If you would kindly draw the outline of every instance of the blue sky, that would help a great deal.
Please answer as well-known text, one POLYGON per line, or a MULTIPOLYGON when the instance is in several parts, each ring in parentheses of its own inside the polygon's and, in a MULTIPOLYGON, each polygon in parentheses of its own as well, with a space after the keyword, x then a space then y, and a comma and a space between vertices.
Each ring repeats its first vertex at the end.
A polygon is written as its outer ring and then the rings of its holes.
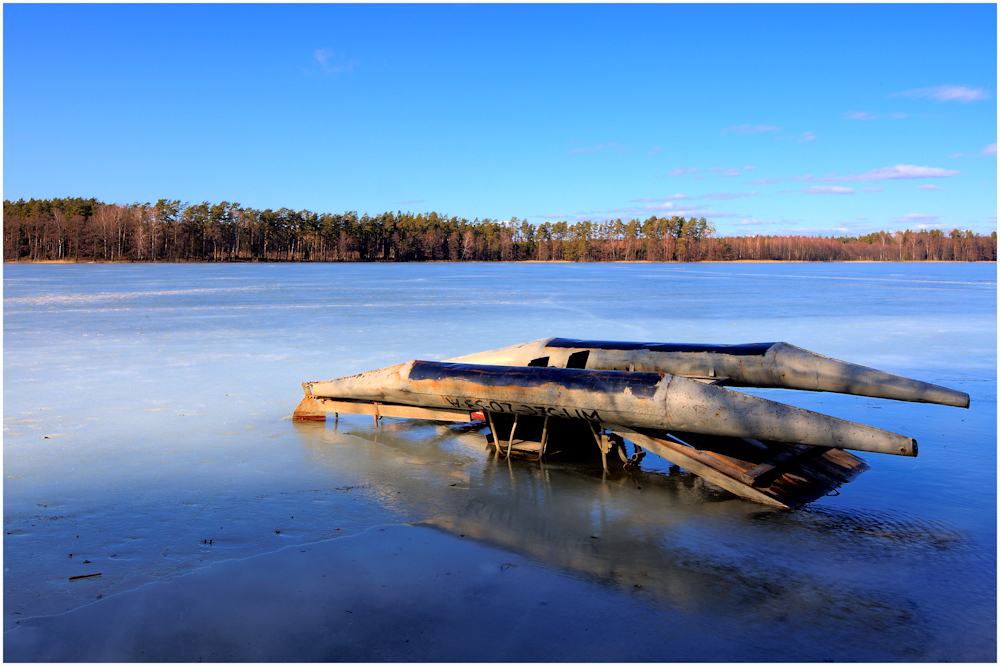
POLYGON ((853 235, 882 229, 961 228, 989 234, 997 225, 997 17, 995 4, 885 5, 397 5, 5 4, 3 8, 4 199, 86 196, 121 203, 176 199, 325 212, 429 211, 469 218, 526 219, 530 222, 705 216, 722 235, 769 234, 853 235))

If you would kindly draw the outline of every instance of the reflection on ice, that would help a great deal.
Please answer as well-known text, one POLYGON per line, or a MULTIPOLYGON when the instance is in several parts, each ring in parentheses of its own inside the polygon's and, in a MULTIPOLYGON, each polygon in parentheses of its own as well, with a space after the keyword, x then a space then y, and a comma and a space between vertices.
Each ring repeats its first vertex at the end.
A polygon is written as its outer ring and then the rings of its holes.
POLYGON ((420 483, 406 486, 406 491, 378 496, 383 503, 433 504, 442 493, 462 489, 457 511, 418 523, 460 538, 473 538, 577 575, 604 581, 626 594, 677 610, 726 621, 735 614, 766 622, 790 622, 796 631, 829 631, 828 621, 867 635, 878 631, 885 639, 909 645, 908 657, 920 658, 926 648, 923 633, 934 619, 921 610, 922 591, 904 586, 880 590, 842 570, 844 563, 860 559, 890 566, 931 568, 968 546, 968 537, 950 527, 912 517, 819 508, 789 514, 740 500, 677 468, 604 477, 597 467, 484 457, 478 467, 463 464, 484 444, 475 427, 416 425, 383 421, 383 427, 353 427, 348 434, 307 424, 298 428, 310 448, 322 449, 324 442, 356 438, 377 446, 361 454, 419 466, 420 483))

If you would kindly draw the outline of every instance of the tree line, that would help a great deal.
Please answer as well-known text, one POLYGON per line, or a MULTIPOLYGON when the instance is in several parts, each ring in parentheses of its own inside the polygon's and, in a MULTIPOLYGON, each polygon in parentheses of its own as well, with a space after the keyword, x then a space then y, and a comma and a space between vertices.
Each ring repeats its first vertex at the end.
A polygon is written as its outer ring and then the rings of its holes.
POLYGON ((155 262, 202 261, 559 261, 686 261, 774 260, 823 261, 865 260, 886 261, 996 261, 996 231, 987 237, 956 229, 947 234, 939 230, 880 232, 857 237, 769 236, 719 237, 705 218, 655 217, 628 220, 530 223, 525 220, 467 219, 433 213, 389 212, 376 216, 354 212, 330 214, 284 208, 258 210, 230 202, 189 204, 163 198, 155 203, 107 204, 94 199, 70 198, 63 199, 4 201, 3 261, 155 262))

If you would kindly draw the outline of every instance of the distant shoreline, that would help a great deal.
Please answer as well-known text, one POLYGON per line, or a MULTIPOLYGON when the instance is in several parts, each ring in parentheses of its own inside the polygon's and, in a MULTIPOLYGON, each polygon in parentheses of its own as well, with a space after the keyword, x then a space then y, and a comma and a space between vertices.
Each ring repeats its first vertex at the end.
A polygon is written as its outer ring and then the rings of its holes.
POLYGON ((469 219, 432 213, 388 212, 373 216, 350 211, 343 213, 320 213, 283 208, 259 210, 228 202, 191 204, 162 199, 153 204, 106 204, 92 198, 4 201, 3 249, 5 262, 249 262, 498 262, 693 263, 697 262, 972 261, 997 261, 996 231, 984 235, 968 230, 929 229, 885 231, 842 237, 789 235, 720 236, 707 218, 678 216, 533 224, 525 220, 469 219))
POLYGON ((4 265, 31 264, 77 264, 81 265, 142 264, 199 264, 214 265, 237 264, 338 264, 346 265, 357 264, 483 264, 491 265, 508 264, 617 264, 684 265, 715 264, 832 264, 836 263, 907 264, 920 264, 997 263, 996 260, 940 260, 936 259, 916 260, 883 260, 861 259, 813 260, 747 259, 678 261, 632 260, 602 261, 542 260, 474 261, 425 260, 398 261, 386 260, 342 260, 338 261, 304 260, 231 260, 209 261, 202 260, 114 261, 56 259, 58 260, 35 260, 3 261, 4 265))

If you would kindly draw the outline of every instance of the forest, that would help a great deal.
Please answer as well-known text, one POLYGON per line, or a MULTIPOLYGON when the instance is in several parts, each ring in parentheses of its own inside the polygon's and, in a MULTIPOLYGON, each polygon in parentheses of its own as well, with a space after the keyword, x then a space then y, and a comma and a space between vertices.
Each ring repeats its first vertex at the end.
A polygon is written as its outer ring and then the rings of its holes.
POLYGON ((73 262, 216 262, 249 261, 388 262, 427 261, 723 261, 746 260, 809 261, 997 261, 997 232, 986 236, 958 230, 882 231, 858 237, 760 236, 718 237, 706 218, 656 217, 628 220, 530 223, 525 220, 467 219, 433 213, 388 212, 375 216, 355 212, 321 213, 283 208, 258 210, 229 202, 192 204, 162 199, 153 204, 106 204, 95 199, 69 198, 61 199, 4 201, 3 244, 4 262, 68 261, 73 262))

